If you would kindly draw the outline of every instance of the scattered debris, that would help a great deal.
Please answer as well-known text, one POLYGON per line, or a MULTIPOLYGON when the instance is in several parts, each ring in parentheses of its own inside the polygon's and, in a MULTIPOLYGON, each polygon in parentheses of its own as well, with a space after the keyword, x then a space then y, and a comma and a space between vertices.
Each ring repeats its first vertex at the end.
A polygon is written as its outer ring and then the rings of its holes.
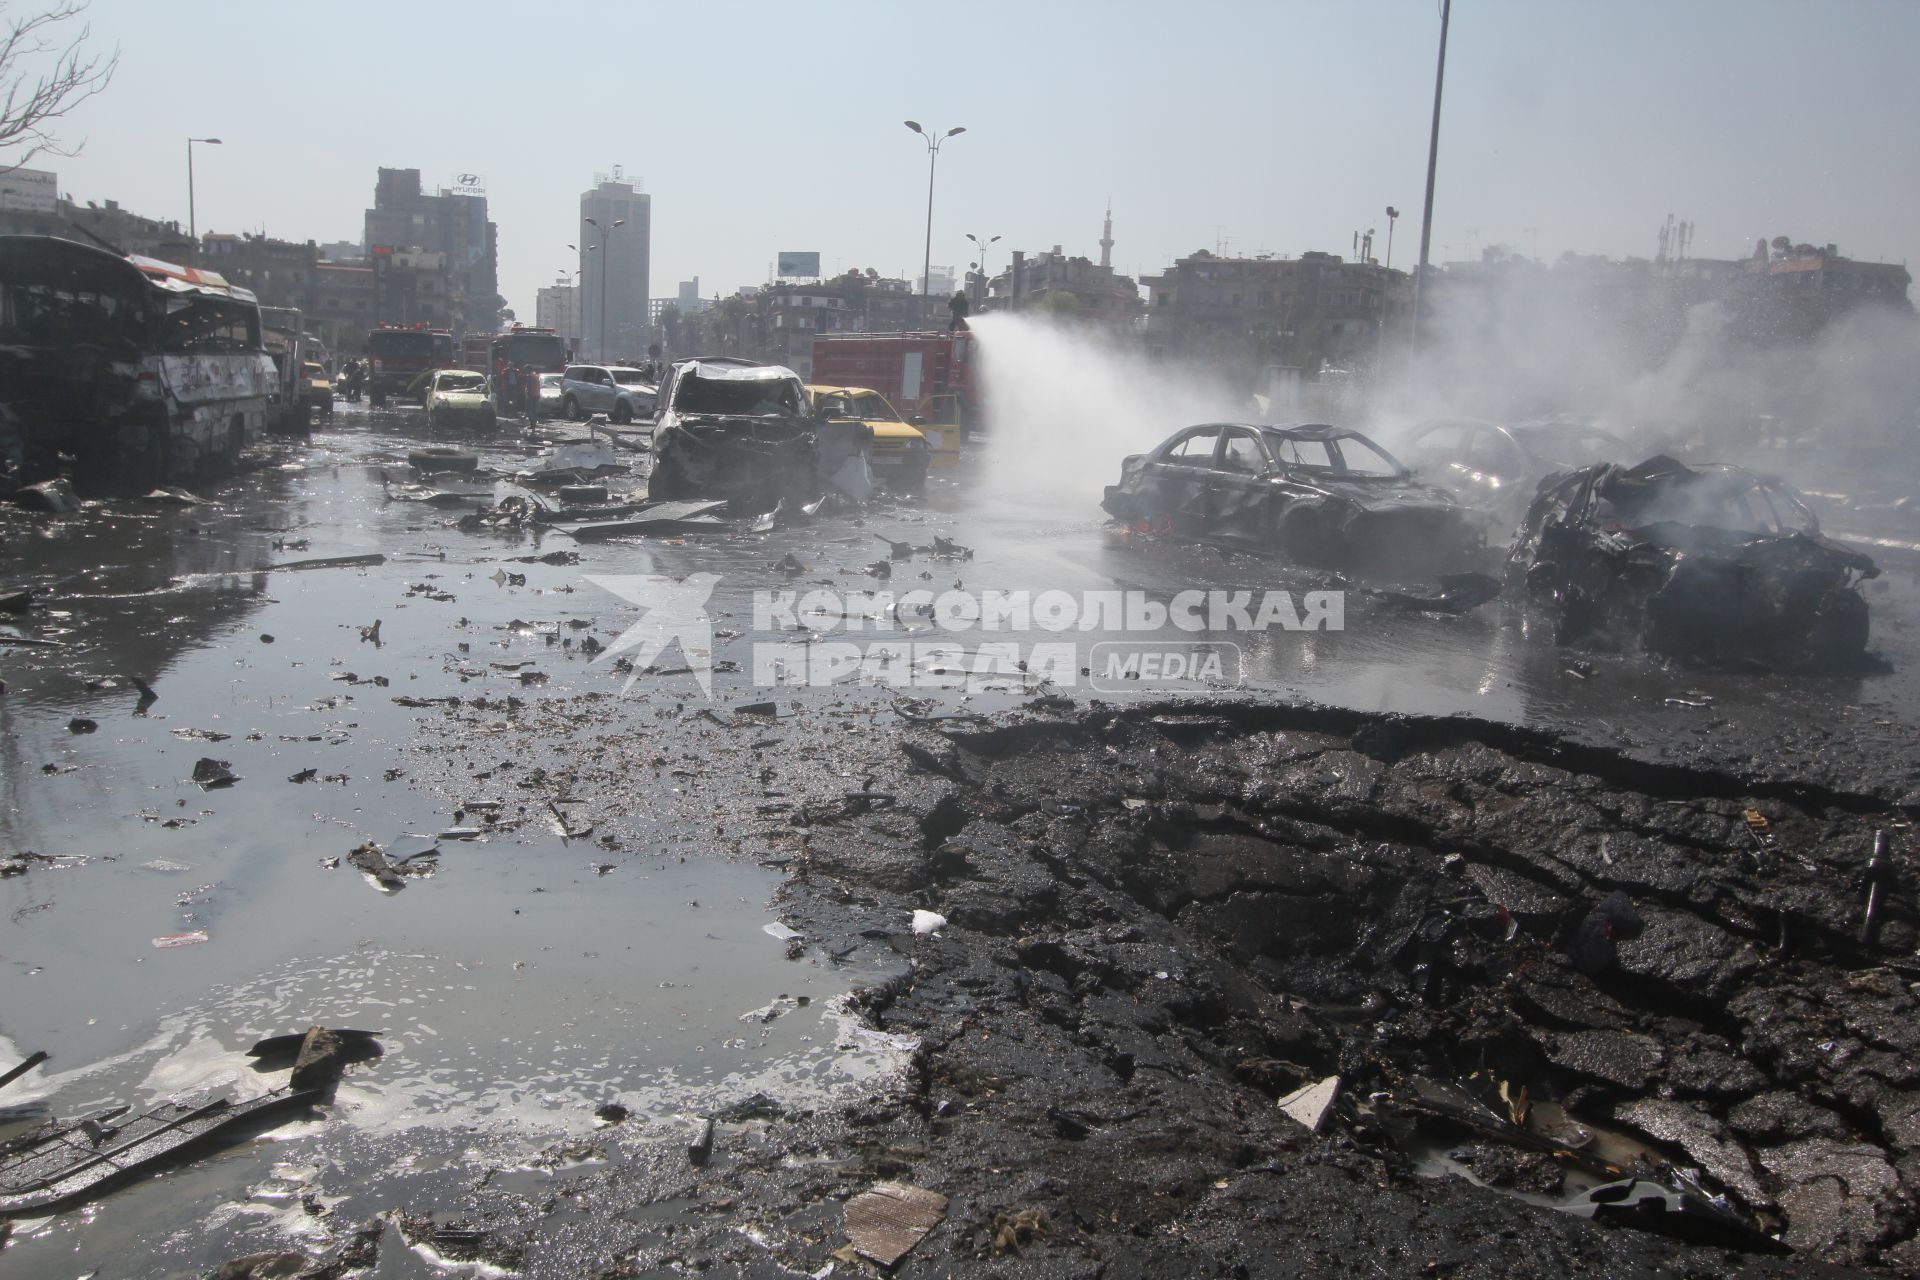
POLYGON ((47 1213, 85 1200, 202 1146, 245 1134, 265 1119, 301 1108, 319 1099, 317 1090, 279 1090, 241 1103, 224 1098, 197 1104, 172 1100, 124 1121, 125 1107, 73 1121, 51 1121, 10 1141, 0 1156, 0 1217, 19 1217, 47 1213))
POLYGON ((386 556, 378 553, 283 562, 278 564, 258 566, 255 572, 266 572, 278 570, 312 570, 316 569, 377 566, 386 563, 386 556))
POLYGON ((152 946, 158 949, 171 949, 209 943, 209 935, 203 930, 160 936, 152 939, 152 946))
POLYGON ((687 1152, 690 1163, 697 1167, 705 1165, 710 1159, 714 1148, 716 1132, 716 1121, 709 1116, 697 1122, 694 1135, 687 1147, 687 1152))
POLYGON ((916 909, 912 912, 911 923, 912 932, 917 936, 924 936, 932 934, 946 926, 948 922, 946 917, 935 912, 922 909, 916 909))
POLYGON ((69 721, 68 727, 71 734, 79 735, 94 733, 98 727, 97 722, 87 718, 75 717, 69 721))
POLYGON ((81 503, 69 480, 58 478, 23 487, 11 494, 11 502, 27 510, 56 514, 66 514, 81 511, 81 503))
POLYGON ((1500 579, 1484 573, 1451 573, 1438 575, 1439 590, 1435 592, 1412 592, 1388 589, 1376 589, 1369 592, 1374 598, 1394 607, 1412 611, 1458 614, 1467 612, 1498 597, 1501 591, 1500 579))
POLYGON ((204 790, 208 790, 229 786, 241 779, 231 769, 230 762, 204 757, 196 762, 190 779, 204 790))
POLYGON ((853 1250, 884 1267, 891 1267, 914 1248, 943 1218, 948 1204, 947 1197, 918 1186, 889 1181, 879 1183, 846 1203, 846 1231, 853 1250))
POLYGON ((1312 1132, 1318 1133, 1337 1097, 1341 1082, 1340 1076, 1329 1076, 1304 1086, 1280 1098, 1277 1105, 1282 1112, 1312 1132))
POLYGON ((4 1087, 25 1074, 41 1063, 49 1059, 50 1055, 42 1049, 31 1054, 18 1065, 0 1074, 0 1087, 4 1087))

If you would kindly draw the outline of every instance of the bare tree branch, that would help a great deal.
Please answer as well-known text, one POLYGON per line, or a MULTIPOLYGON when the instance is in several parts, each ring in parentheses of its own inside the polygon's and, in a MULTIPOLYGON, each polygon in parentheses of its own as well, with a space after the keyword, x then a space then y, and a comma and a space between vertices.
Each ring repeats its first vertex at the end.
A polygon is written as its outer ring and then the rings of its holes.
POLYGON ((49 126, 106 88, 118 66, 118 47, 110 54, 89 54, 83 47, 91 36, 91 26, 82 22, 76 35, 63 42, 59 27, 80 17, 87 8, 86 0, 62 0, 46 11, 22 17, 7 16, 8 5, 0 2, 0 41, 0 175, 18 168, 42 153, 67 156, 77 153, 80 143, 67 150, 49 126))

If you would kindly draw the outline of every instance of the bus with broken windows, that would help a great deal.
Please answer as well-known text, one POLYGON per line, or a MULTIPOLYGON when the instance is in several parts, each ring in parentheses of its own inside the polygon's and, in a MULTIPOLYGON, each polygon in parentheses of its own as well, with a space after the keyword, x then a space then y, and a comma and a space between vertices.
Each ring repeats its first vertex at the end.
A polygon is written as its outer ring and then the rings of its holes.
POLYGON ((231 470, 243 448, 267 427, 280 377, 264 345, 256 296, 214 273, 46 236, 0 236, 0 465, 16 483, 30 483, 68 471, 79 488, 96 491, 138 490, 162 483, 199 480, 231 470))

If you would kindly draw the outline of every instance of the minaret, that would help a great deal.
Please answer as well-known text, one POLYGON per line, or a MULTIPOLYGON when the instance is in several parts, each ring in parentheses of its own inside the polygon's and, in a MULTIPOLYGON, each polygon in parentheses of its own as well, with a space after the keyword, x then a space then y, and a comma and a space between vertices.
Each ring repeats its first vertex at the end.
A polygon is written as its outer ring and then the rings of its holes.
POLYGON ((1100 241, 1101 251, 1101 257, 1100 264, 1103 269, 1111 269, 1111 249, 1113 245, 1112 230, 1111 205, 1109 200, 1103 228, 1103 235, 1100 241))

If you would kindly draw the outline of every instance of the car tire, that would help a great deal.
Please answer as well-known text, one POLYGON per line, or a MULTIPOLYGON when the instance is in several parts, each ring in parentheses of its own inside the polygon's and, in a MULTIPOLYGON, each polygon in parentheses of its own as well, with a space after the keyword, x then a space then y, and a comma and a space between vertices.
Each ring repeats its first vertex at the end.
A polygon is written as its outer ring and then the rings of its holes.
POLYGON ((632 410, 625 400, 615 402, 612 415, 612 421, 618 425, 628 425, 632 420, 632 410))
POLYGON ((386 399, 384 393, 378 392, 372 392, 369 398, 371 408, 379 409, 384 407, 386 399))

